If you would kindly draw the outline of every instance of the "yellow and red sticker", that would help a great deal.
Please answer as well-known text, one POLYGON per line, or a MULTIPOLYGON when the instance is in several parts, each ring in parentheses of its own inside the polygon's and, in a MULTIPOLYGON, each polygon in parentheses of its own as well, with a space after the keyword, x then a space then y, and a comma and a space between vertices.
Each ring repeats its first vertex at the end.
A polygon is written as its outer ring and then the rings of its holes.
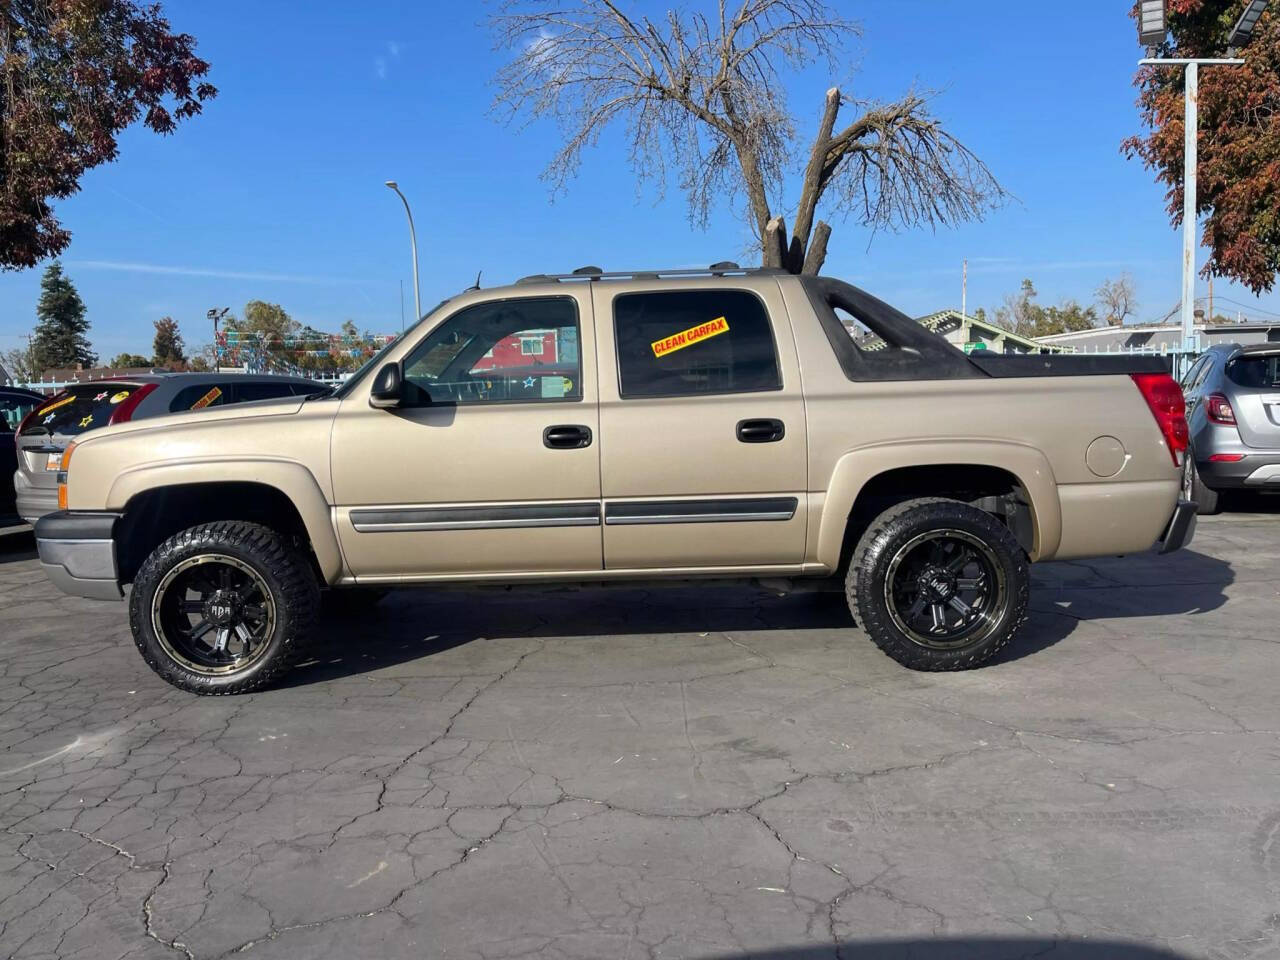
POLYGON ((729 326, 726 317, 722 316, 698 325, 665 338, 652 342, 651 347, 656 358, 660 357, 729 331, 729 326))
POLYGON ((215 386, 195 402, 190 409, 194 410, 203 408, 208 406, 216 400, 223 394, 219 387, 215 386))

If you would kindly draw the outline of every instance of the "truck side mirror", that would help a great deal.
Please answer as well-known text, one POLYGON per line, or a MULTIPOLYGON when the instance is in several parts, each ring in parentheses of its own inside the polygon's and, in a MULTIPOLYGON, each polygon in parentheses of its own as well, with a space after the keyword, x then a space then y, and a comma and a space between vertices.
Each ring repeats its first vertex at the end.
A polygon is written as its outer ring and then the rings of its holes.
POLYGON ((381 367, 375 376, 370 394, 370 405, 375 408, 384 409, 391 409, 399 406, 402 398, 402 376, 401 367, 398 362, 388 362, 381 367))

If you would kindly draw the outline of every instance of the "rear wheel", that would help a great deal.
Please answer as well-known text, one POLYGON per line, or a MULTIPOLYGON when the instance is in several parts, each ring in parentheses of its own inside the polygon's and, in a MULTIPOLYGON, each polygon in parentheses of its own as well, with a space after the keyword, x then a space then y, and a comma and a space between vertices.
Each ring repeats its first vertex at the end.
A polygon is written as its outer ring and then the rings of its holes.
POLYGON ((1184 497, 1196 502, 1198 515, 1215 515, 1221 511, 1220 493, 1205 485, 1196 467, 1193 453, 1189 448, 1184 454, 1183 479, 1184 497))
POLYGON ((318 584, 307 559, 272 529, 246 522, 222 521, 193 527, 166 540, 149 556, 136 576, 130 599, 130 621, 136 644, 150 667, 171 685, 200 694, 243 693, 265 685, 286 669, 297 646, 311 630, 319 600, 318 584))
POLYGON ((1020 545, 1006 526, 990 514, 960 501, 938 498, 908 500, 883 512, 870 526, 858 543, 846 582, 846 594, 854 616, 876 645, 898 662, 913 669, 935 671, 967 669, 981 665, 1008 643, 1025 621, 1029 592, 1029 568, 1020 545))

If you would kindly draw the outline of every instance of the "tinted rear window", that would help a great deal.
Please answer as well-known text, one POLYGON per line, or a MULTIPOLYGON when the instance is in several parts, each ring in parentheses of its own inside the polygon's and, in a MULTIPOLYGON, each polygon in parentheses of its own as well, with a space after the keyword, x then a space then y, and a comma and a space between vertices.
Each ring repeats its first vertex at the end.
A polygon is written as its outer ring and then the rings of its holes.
POLYGON ((23 418, 36 406, 43 401, 38 399, 19 394, 2 393, 0 397, 0 432, 11 432, 17 429, 23 418))
POLYGON ((249 382, 235 383, 235 402, 247 402, 293 396, 293 388, 291 383, 249 382))
POLYGON ((781 385, 772 332, 763 303, 754 294, 744 291, 701 291, 622 294, 613 300, 621 392, 623 398, 745 392, 780 389, 781 385))
POLYGON ((1244 355, 1233 360, 1226 367, 1227 377, 1236 385, 1247 388, 1265 389, 1280 388, 1280 353, 1274 354, 1244 355))
POLYGON ((138 384, 79 385, 55 397, 38 409, 27 429, 27 433, 45 433, 67 435, 76 435, 88 430, 106 426, 117 407, 140 389, 138 384))

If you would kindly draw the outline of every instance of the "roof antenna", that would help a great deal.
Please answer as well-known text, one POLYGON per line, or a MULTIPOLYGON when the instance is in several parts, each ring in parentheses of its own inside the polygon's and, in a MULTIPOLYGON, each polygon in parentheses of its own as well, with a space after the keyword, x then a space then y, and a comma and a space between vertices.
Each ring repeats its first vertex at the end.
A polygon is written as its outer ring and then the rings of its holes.
POLYGON ((477 272, 475 283, 470 287, 466 289, 470 290, 480 290, 480 283, 482 272, 482 270, 477 272))

